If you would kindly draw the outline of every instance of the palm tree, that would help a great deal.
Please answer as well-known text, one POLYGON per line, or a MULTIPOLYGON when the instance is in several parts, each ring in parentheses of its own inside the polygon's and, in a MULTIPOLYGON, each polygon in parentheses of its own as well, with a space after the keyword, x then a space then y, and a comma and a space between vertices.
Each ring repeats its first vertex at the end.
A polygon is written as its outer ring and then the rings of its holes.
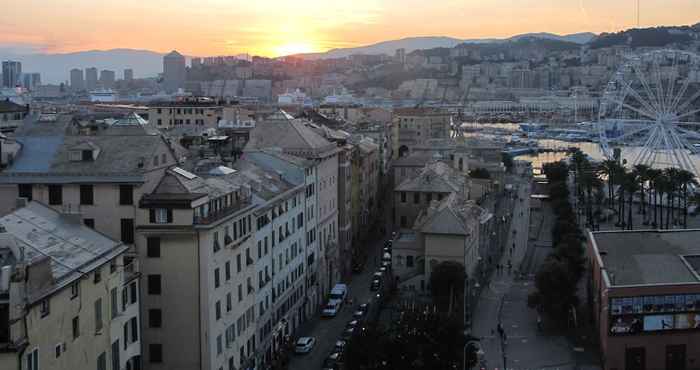
POLYGON ((698 184, 693 173, 683 169, 678 170, 678 180, 681 186, 682 194, 683 206, 678 208, 682 209, 681 210, 683 215, 683 227, 687 228, 688 202, 688 187, 693 186, 698 184))
POLYGON ((600 167, 601 173, 607 177, 608 191, 608 202, 610 208, 614 208, 614 196, 613 192, 615 179, 615 175, 619 168, 620 167, 617 161, 609 159, 602 162, 600 167))
POLYGON ((618 190, 618 223, 616 226, 624 228, 625 226, 624 220, 625 210, 625 195, 626 187, 624 186, 626 178, 628 174, 626 167, 619 166, 617 170, 614 174, 616 180, 619 185, 618 190))
POLYGON ((666 168, 664 171, 668 179, 667 205, 667 209, 666 228, 669 229, 671 224, 675 224, 675 218, 673 213, 674 209, 674 205, 675 195, 679 187, 679 169, 671 167, 672 168, 666 168))
POLYGON ((574 182, 576 190, 576 194, 579 195, 581 194, 580 177, 584 166, 588 161, 585 156, 580 149, 576 148, 573 152, 571 158, 571 164, 574 174, 574 182))
POLYGON ((652 224, 654 228, 658 226, 658 210, 657 203, 659 191, 659 186, 663 180, 662 178, 663 174, 660 170, 651 168, 647 171, 648 179, 649 177, 650 190, 653 204, 652 208, 653 212, 653 220, 652 224))
POLYGON ((603 184, 599 176, 599 169, 592 165, 586 160, 582 165, 582 169, 579 181, 585 191, 585 203, 586 207, 587 223, 589 227, 593 227, 593 200, 594 202, 593 193, 594 189, 597 189, 603 184))
MULTIPOLYGON (((634 195, 640 188, 639 179, 639 174, 635 171, 631 171, 626 174, 623 180, 621 187, 624 187, 624 191, 627 193, 629 206, 628 207, 628 220, 627 222, 628 230, 633 230, 633 223, 632 214, 634 195)), ((624 199, 621 198, 619 202, 624 203, 624 199)))
POLYGON ((649 222, 646 219, 646 196, 645 187, 649 179, 649 171, 651 168, 650 166, 642 164, 638 164, 634 166, 634 170, 638 174, 638 178, 640 183, 639 192, 640 190, 640 212, 643 216, 643 221, 645 225, 649 222))

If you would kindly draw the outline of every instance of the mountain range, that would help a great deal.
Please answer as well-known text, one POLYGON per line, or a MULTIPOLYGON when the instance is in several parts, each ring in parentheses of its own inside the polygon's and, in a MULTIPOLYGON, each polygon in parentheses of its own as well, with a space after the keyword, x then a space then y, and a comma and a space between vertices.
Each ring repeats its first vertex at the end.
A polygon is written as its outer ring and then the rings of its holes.
POLYGON ((584 44, 589 42, 597 36, 593 33, 579 33, 567 35, 558 35, 550 33, 527 33, 503 39, 492 38, 478 39, 461 39, 449 37, 413 37, 396 40, 386 41, 359 47, 334 49, 321 53, 311 53, 301 54, 298 56, 308 59, 342 58, 357 54, 374 55, 380 54, 393 55, 397 49, 404 48, 407 54, 415 50, 438 48, 440 47, 447 48, 451 48, 463 43, 469 43, 473 44, 482 43, 491 43, 513 41, 525 38, 531 38, 546 39, 570 42, 578 44, 584 44))

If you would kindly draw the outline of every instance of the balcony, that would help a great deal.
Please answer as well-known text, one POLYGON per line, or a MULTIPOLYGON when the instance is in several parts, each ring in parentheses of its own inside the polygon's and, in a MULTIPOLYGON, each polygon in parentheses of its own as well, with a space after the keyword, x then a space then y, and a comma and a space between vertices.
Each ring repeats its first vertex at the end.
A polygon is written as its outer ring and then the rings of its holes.
POLYGON ((195 214, 193 219, 193 223, 197 225, 206 225, 212 223, 232 214, 251 205, 252 203, 252 196, 248 196, 238 199, 234 204, 227 207, 214 212, 210 211, 207 215, 203 217, 195 214))
POLYGON ((123 273, 123 284, 125 285, 132 281, 132 280, 137 279, 140 275, 140 273, 137 259, 133 259, 132 261, 124 266, 123 273))

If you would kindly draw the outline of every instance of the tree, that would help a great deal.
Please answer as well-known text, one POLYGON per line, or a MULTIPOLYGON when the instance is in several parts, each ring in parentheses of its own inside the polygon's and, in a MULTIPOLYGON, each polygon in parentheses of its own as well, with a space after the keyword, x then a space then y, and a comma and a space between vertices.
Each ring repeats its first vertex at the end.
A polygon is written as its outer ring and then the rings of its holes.
POLYGON ((433 268, 430 278, 431 291, 434 301, 441 312, 448 312, 449 315, 454 311, 454 302, 461 302, 461 297, 463 297, 464 287, 464 281, 466 277, 464 266, 462 264, 452 261, 446 261, 438 264, 433 268))
POLYGON ((554 256, 563 261, 567 262, 570 267, 576 281, 581 278, 585 269, 585 263, 584 252, 580 235, 574 234, 567 234, 561 237, 555 248, 554 256))
POLYGON ((536 291, 528 298, 528 302, 531 306, 539 308, 553 317, 558 318, 566 317, 569 307, 577 303, 576 288, 576 279, 574 273, 571 271, 569 263, 555 256, 550 255, 545 261, 536 275, 535 281, 536 291))
POLYGON ((512 168, 514 164, 513 159, 511 155, 507 153, 502 153, 502 162, 508 172, 512 172, 512 168))
MULTIPOLYGON (((639 189, 639 177, 635 170, 625 174, 625 176, 623 179, 622 187, 623 187, 628 196, 628 204, 629 202, 628 211, 628 217, 627 226, 629 230, 633 230, 633 226, 632 211, 633 205, 634 195, 639 189)), ((625 200, 621 199, 621 203, 625 200)))
POLYGON ((482 179, 488 179, 492 178, 490 173, 487 169, 483 168, 476 168, 473 170, 469 171, 469 176, 473 178, 482 179))
POLYGON ((683 227, 687 229, 688 203, 688 190, 689 186, 694 186, 698 185, 697 181, 695 180, 695 176, 692 172, 682 169, 678 171, 678 180, 681 186, 682 192, 683 206, 679 208, 681 208, 683 215, 683 227))
POLYGON ((644 224, 647 224, 646 217, 646 204, 647 202, 645 188, 650 179, 650 173, 651 167, 647 165, 642 164, 638 164, 634 166, 634 170, 638 177, 639 182, 640 200, 640 212, 643 216, 644 224))
POLYGON ((600 168, 602 173, 607 177, 608 189, 608 199, 610 208, 614 208, 614 193, 615 175, 618 173, 620 166, 617 161, 609 159, 602 162, 600 168))
POLYGON ((569 168, 562 160, 557 162, 549 163, 543 165, 543 171, 545 175, 550 183, 561 182, 565 182, 568 177, 569 168))

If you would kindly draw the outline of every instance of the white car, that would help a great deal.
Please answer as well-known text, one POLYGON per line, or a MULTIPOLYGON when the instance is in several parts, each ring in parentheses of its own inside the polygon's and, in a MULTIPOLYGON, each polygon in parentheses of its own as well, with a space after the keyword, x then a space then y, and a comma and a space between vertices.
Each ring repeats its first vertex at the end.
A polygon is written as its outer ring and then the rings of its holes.
POLYGON ((324 308, 322 312, 322 316, 325 317, 335 317, 340 309, 341 301, 332 300, 328 302, 328 303, 324 308))
POLYGON ((303 354, 311 352, 316 342, 315 338, 311 337, 302 337, 297 340, 295 348, 295 353, 299 354, 303 354))

